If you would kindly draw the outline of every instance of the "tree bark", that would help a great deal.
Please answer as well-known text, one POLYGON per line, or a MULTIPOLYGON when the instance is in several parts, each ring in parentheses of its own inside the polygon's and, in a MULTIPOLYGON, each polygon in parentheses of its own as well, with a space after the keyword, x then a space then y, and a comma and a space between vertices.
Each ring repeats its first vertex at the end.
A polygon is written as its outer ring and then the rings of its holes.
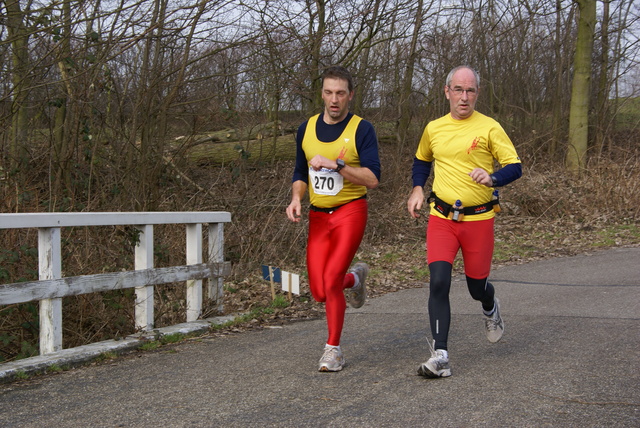
POLYGON ((569 125, 569 135, 568 148, 566 156, 566 166, 571 173, 578 174, 584 168, 588 146, 589 106, 591 73, 591 60, 596 20, 596 0, 577 0, 579 8, 579 16, 575 55, 573 63, 574 71, 572 86, 569 125))
POLYGON ((396 133, 398 145, 398 152, 402 154, 412 116, 411 99, 415 64, 417 56, 417 46, 423 19, 423 0, 418 0, 416 7, 413 32, 403 80, 402 87, 399 99, 399 104, 398 119, 396 127, 396 133))
POLYGON ((22 10, 18 1, 3 1, 7 12, 6 21, 7 29, 12 49, 12 69, 13 101, 11 107, 12 121, 9 146, 10 164, 10 169, 17 172, 19 177, 26 172, 27 158, 27 152, 26 147, 28 135, 29 111, 29 97, 31 77, 31 66, 29 58, 29 38, 30 32, 25 23, 26 16, 22 10))
POLYGON ((321 48, 324 38, 326 27, 325 17, 326 15, 326 0, 307 0, 310 19, 309 24, 309 40, 312 42, 308 64, 308 76, 311 82, 311 104, 307 106, 307 110, 306 115, 308 116, 318 110, 322 106, 321 91, 321 81, 319 77, 321 72, 322 63, 321 58, 321 48), (316 8, 315 15, 312 10, 312 2, 316 8), (317 30, 314 32, 314 24, 317 24, 317 30), (318 20, 314 22, 314 14, 318 20))
POLYGON ((610 50, 609 41, 609 10, 610 0, 602 0, 603 5, 601 31, 601 43, 600 68, 600 72, 598 84, 596 122, 596 150, 599 155, 606 149, 607 143, 607 131, 609 119, 609 59, 610 50))
POLYGON ((375 73, 368 73, 370 66, 370 62, 371 44, 374 38, 378 24, 378 18, 382 0, 375 0, 370 11, 369 12, 371 16, 367 23, 367 33, 366 40, 359 54, 360 67, 360 72, 361 78, 358 82, 358 89, 354 95, 353 106, 353 110, 355 114, 362 116, 364 115, 364 105, 365 94, 369 88, 368 82, 376 79, 375 73))

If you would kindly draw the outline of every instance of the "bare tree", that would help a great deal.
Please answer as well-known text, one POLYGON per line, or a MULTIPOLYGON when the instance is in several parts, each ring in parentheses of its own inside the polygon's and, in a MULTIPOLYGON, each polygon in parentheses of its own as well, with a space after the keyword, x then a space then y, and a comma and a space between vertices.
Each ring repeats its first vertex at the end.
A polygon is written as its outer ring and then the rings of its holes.
POLYGON ((600 31, 600 50, 599 71, 599 78, 597 84, 596 113, 596 150, 600 155, 606 145, 607 135, 606 130, 609 114, 609 108, 610 68, 609 60, 610 50, 609 37, 610 7, 610 0, 602 0, 603 7, 600 31))
MULTIPOLYGON (((41 205, 50 210, 97 209, 118 199, 123 209, 158 209, 163 205, 162 188, 191 146, 214 139, 208 133, 228 128, 269 129, 271 148, 275 147, 278 134, 320 108, 319 74, 326 65, 343 64, 353 71, 359 88, 352 108, 383 126, 395 127, 398 153, 408 150, 425 122, 448 111, 442 92, 443 78, 452 67, 467 63, 481 71, 483 92, 478 107, 499 119, 519 144, 530 145, 558 160, 583 162, 587 153, 581 143, 588 140, 588 115, 576 114, 580 98, 591 99, 593 140, 599 153, 611 152, 619 110, 633 93, 629 78, 640 61, 637 2, 630 0, 555 0, 463 0, 459 1, 351 0, 341 2, 265 0, 200 0, 74 1, 33 0, 25 2, 0 0, 0 54, 3 125, 0 132, 4 173, 22 190, 25 186, 12 171, 26 172, 31 162, 47 166, 40 176, 23 175, 42 188, 41 205), (575 15, 579 9, 583 18, 597 5, 602 4, 600 22, 595 15, 588 30, 600 23, 600 30, 594 34, 597 57, 580 43, 572 58, 577 29, 575 15), (567 123, 571 126, 568 154, 557 149, 567 138, 567 123), (591 75, 597 75, 597 85, 584 85, 591 75)), ((245 148, 256 134, 247 132, 245 148)), ((12 196, 12 211, 20 199, 12 196)))
POLYGON ((403 82, 401 90, 399 94, 399 111, 398 120, 396 124, 396 133, 399 149, 399 153, 403 153, 404 144, 407 138, 407 134, 411 118, 411 110, 410 102, 413 86, 414 69, 418 54, 417 50, 419 35, 421 31, 423 19, 423 0, 418 0, 415 10, 415 15, 413 27, 413 32, 409 46, 409 50, 406 63, 403 82))
POLYGON ((377 68, 369 62, 373 43, 375 38, 381 27, 379 17, 384 11, 387 1, 379 0, 373 0, 369 2, 365 2, 365 10, 362 12, 366 28, 365 35, 361 43, 361 50, 359 50, 356 62, 359 70, 358 89, 355 94, 353 102, 353 111, 359 115, 364 115, 364 103, 365 97, 371 88, 371 81, 375 80, 377 68))
POLYGON ((574 70, 571 97, 571 103, 569 125, 569 136, 566 160, 567 168, 574 173, 578 173, 584 167, 588 144, 589 106, 593 41, 596 19, 596 0, 576 0, 580 10, 576 43, 576 50, 573 63, 574 70))
POLYGON ((4 0, 4 6, 6 10, 6 25, 12 49, 11 59, 12 63, 11 71, 12 83, 11 96, 12 100, 11 107, 11 130, 9 148, 10 164, 11 170, 24 171, 27 163, 26 143, 28 135, 32 66, 29 54, 29 47, 30 30, 27 25, 28 10, 23 11, 18 0, 4 0))

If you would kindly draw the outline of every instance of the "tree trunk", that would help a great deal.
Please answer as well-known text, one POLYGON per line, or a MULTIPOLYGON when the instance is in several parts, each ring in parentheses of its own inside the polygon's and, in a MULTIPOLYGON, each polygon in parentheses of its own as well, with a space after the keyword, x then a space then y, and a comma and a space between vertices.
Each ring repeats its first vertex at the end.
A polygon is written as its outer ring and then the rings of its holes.
POLYGON ((572 87, 569 124, 569 135, 568 148, 566 156, 566 166, 571 173, 578 173, 584 168, 588 145, 589 105, 591 70, 591 60, 596 20, 596 0, 577 0, 580 9, 575 55, 573 64, 574 72, 572 87))
POLYGON ((13 101, 11 106, 12 120, 12 126, 9 145, 10 165, 11 170, 17 172, 19 185, 22 181, 20 177, 26 173, 27 155, 27 146, 29 115, 29 96, 31 76, 31 65, 29 59, 29 30, 25 25, 25 17, 18 1, 5 1, 7 29, 12 49, 12 69, 13 101))
POLYGON ((376 33, 376 28, 378 24, 378 18, 381 4, 381 0, 375 0, 373 7, 373 10, 370 11, 371 17, 368 21, 368 29, 365 43, 360 54, 360 73, 361 77, 358 82, 358 89, 354 95, 353 106, 353 112, 358 115, 363 116, 364 114, 364 98, 370 86, 369 81, 374 80, 376 77, 374 73, 368 73, 370 66, 369 62, 371 50, 371 44, 376 33))
POLYGON ((417 53, 416 54, 418 40, 423 18, 423 0, 418 0, 416 8, 414 26, 409 53, 407 60, 401 92, 399 98, 399 117, 397 122, 396 131, 398 146, 398 152, 402 154, 412 116, 411 99, 414 70, 417 53))
MULTIPOLYGON (((69 103, 73 103, 72 79, 71 52, 71 9, 70 0, 65 0, 63 4, 63 32, 58 51, 58 67, 61 79, 58 85, 58 91, 60 95, 57 100, 55 114, 55 125, 53 136, 53 158, 54 178, 52 194, 56 196, 61 196, 65 187, 69 190, 71 196, 71 168, 73 153, 72 128, 71 123, 75 122, 73 115, 74 109, 69 109, 69 103)), ((50 211, 57 211, 56 198, 50 201, 50 211)))
POLYGON ((609 90, 610 86, 609 79, 609 55, 610 51, 609 40, 609 8, 610 0, 602 0, 603 4, 601 31, 601 46, 600 69, 597 98, 596 127, 596 150, 599 155, 606 149, 607 143, 607 132, 609 120, 609 90))
POLYGON ((562 49, 563 45, 562 38, 562 5, 561 0, 556 0, 556 16, 555 39, 554 48, 555 46, 555 72, 556 78, 555 95, 553 98, 553 106, 552 123, 553 136, 549 148, 549 155, 554 159, 558 147, 558 143, 561 139, 563 124, 562 114, 563 94, 563 60, 562 49))
MULTIPOLYGON (((158 96, 162 91, 163 82, 160 81, 161 69, 165 65, 163 59, 163 51, 161 47, 161 39, 163 35, 164 23, 167 0, 155 0, 154 5, 154 10, 145 43, 142 71, 143 73, 139 104, 143 108, 139 113, 141 117, 140 150, 140 160, 138 167, 131 170, 133 183, 137 183, 138 192, 137 201, 140 210, 147 211, 156 209, 157 197, 156 163, 160 161, 161 157, 157 151, 158 127, 162 125, 159 115, 160 107, 158 96)), ((136 133, 135 127, 131 132, 136 133)))
POLYGON ((322 106, 321 91, 321 81, 319 77, 322 65, 321 56, 321 48, 324 38, 324 34, 326 29, 325 14, 326 0, 314 0, 316 1, 307 0, 308 13, 310 18, 309 25, 309 39, 311 42, 310 56, 307 62, 308 74, 311 84, 310 102, 306 109, 306 115, 308 116, 316 112, 322 106), (312 12, 312 4, 315 4, 317 10, 315 14, 312 12), (317 30, 314 32, 314 25, 317 25, 317 30), (314 14, 318 21, 314 21, 314 14))

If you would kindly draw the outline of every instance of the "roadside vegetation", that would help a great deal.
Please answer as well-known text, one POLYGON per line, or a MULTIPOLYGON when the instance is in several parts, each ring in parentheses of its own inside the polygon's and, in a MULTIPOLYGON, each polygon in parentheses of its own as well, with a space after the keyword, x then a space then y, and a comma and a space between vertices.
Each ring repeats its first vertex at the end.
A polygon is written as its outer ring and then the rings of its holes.
MULTIPOLYGON (((294 134, 301 122, 321 110, 319 73, 328 65, 342 64, 354 74, 356 91, 350 109, 374 124, 381 144, 382 178, 380 187, 369 193, 370 215, 365 238, 356 257, 371 264, 370 296, 423 285, 428 281, 424 244, 427 215, 413 221, 406 211, 413 154, 426 122, 449 112, 442 86, 449 70, 464 63, 474 67, 482 76, 477 109, 499 121, 513 140, 524 165, 524 177, 501 191, 502 209, 496 222, 495 266, 639 244, 640 196, 640 75, 640 13, 635 0, 538 0, 392 1, 354 0, 349 2, 233 0, 223 2, 138 0, 134 2, 39 0, 0 2, 0 150, 0 213, 56 212, 229 211, 233 221, 225 226, 225 258, 233 264, 232 275, 225 279, 225 314, 239 314, 233 324, 211 332, 220 334, 292 320, 323 316, 322 307, 309 296, 305 270, 306 220, 294 225, 285 218, 295 153, 294 134), (275 303, 259 269, 264 263, 301 275, 302 294, 290 300, 280 292, 275 303)), ((63 298, 63 338, 65 348, 134 334, 134 291, 129 289, 63 298)), ((70 276, 132 270, 138 232, 131 226, 62 229, 62 275, 70 276)), ((38 354, 38 302, 0 306, 0 363, 38 354)), ((0 285, 38 279, 37 230, 0 230, 0 285)), ((184 225, 154 226, 154 264, 157 268, 185 264, 184 225)), ((186 321, 184 283, 155 287, 154 325, 159 328, 186 321)), ((205 301, 203 318, 219 315, 211 301, 205 301)))
MULTIPOLYGON (((323 315, 322 307, 313 300, 308 290, 305 263, 306 223, 290 224, 284 213, 290 198, 290 179, 293 166, 294 140, 291 133, 279 139, 277 144, 266 145, 258 140, 204 143, 185 154, 180 166, 166 167, 162 195, 170 210, 230 211, 233 221, 225 227, 225 258, 233 263, 233 274, 225 280, 225 314, 238 314, 234 321, 212 329, 212 334, 221 334, 301 319, 317 318, 323 315), (301 275, 301 294, 289 301, 286 293, 278 291, 273 302, 269 282, 262 279, 261 264, 269 264, 301 275)), ((532 147, 515 140, 524 165, 524 177, 501 190, 502 212, 497 215, 494 267, 591 252, 607 248, 640 244, 640 148, 637 137, 623 134, 628 140, 605 158, 591 159, 583 175, 575 176, 566 172, 561 164, 547 161, 532 147)), ((427 215, 415 221, 406 212, 406 199, 410 189, 410 171, 414 147, 409 147, 400 155, 394 140, 385 134, 385 125, 378 126, 383 172, 381 186, 369 194, 370 216, 366 234, 356 259, 366 261, 373 269, 368 283, 371 297, 411 287, 423 287, 429 281, 425 259, 425 233, 427 215)), ((124 290, 105 293, 64 298, 64 348, 134 334, 133 290, 124 290)), ((132 269, 135 233, 131 228, 117 226, 63 231, 64 276, 132 269)), ((35 303, 0 307, 1 362, 38 354, 38 311, 35 303)), ((37 234, 33 231, 2 231, 4 245, 0 252, 0 278, 4 283, 37 279, 37 234)), ((156 328, 185 322, 185 300, 183 283, 156 287, 156 328)), ((156 228, 156 266, 183 264, 185 256, 184 231, 180 227, 165 226, 156 228)), ((32 211, 38 211, 37 201, 45 195, 45 189, 30 188, 32 211)), ((204 318, 218 316, 211 302, 206 302, 204 318)), ((150 349, 166 344, 167 337, 144 345, 150 349)), ((46 169, 33 166, 34 177, 46 175, 46 169)), ((105 210, 119 211, 121 207, 115 204, 105 210)), ((459 261, 454 268, 460 273, 459 261)))

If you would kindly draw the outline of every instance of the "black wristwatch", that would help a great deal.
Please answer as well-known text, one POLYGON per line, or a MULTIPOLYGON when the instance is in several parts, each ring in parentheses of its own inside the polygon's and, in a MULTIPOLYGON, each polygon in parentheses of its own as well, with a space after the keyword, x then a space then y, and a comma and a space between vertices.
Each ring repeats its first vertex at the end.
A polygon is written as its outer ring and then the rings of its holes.
POLYGON ((335 171, 338 172, 343 168, 345 167, 345 163, 343 159, 339 158, 337 160, 336 158, 337 168, 336 167, 335 171))
POLYGON ((497 181, 498 183, 496 176, 492 174, 491 176, 490 174, 490 177, 492 181, 492 187, 496 187, 497 185, 497 181))

